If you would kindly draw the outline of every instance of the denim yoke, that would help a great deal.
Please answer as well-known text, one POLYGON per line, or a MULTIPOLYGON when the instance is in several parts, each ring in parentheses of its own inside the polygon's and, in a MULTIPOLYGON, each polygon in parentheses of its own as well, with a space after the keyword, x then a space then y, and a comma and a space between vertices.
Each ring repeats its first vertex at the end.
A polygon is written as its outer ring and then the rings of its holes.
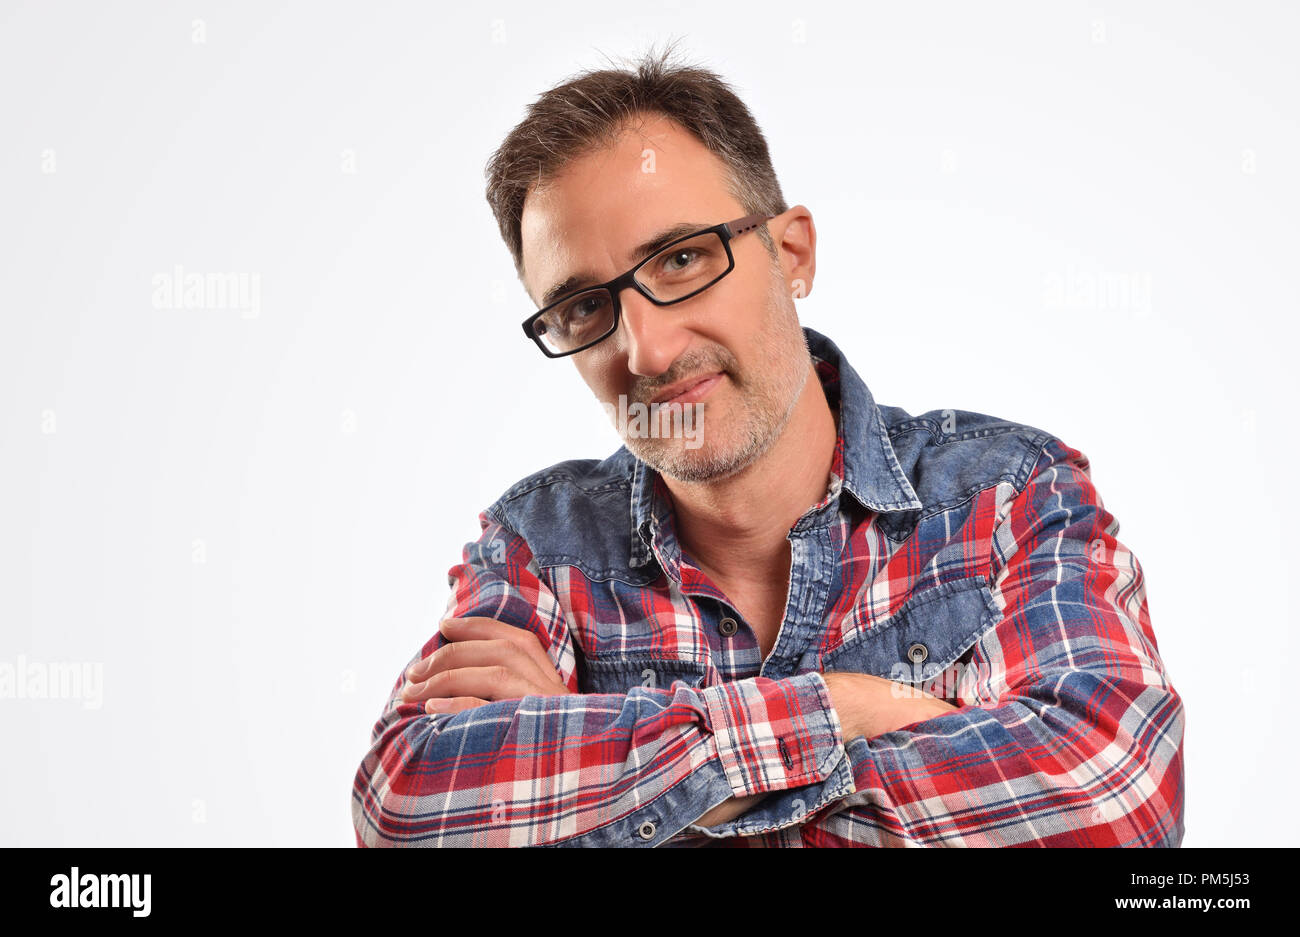
MULTIPOLYGON (((1022 490, 1051 435, 1038 429, 963 410, 932 411, 915 417, 896 407, 876 405, 867 387, 829 339, 804 327, 814 364, 839 426, 834 464, 824 499, 801 516, 788 533, 792 558, 786 606, 777 639, 766 661, 744 616, 695 564, 675 537, 671 497, 660 476, 623 447, 605 460, 568 460, 533 474, 506 491, 488 512, 526 539, 541 578, 558 597, 571 594, 575 574, 597 599, 580 611, 564 609, 576 650, 579 688, 583 693, 627 693, 637 686, 666 687, 679 680, 697 688, 758 676, 778 678, 815 671, 854 671, 932 689, 946 669, 969 661, 975 643, 1002 617, 991 579, 994 530, 1008 503, 1022 490)), ((791 816, 788 802, 774 807, 772 816, 791 816)), ((783 826, 760 813, 754 822, 783 826)))

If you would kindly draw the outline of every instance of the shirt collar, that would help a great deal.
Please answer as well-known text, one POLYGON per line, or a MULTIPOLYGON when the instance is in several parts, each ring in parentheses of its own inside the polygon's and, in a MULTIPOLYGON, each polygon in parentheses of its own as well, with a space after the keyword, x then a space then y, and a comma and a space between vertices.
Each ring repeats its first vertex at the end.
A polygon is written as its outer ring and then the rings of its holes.
MULTIPOLYGON (((919 509, 923 507, 900 464, 888 435, 885 422, 866 384, 831 340, 809 328, 803 327, 814 362, 824 362, 829 368, 832 383, 838 374, 840 406, 840 439, 844 449, 844 486, 864 507, 877 512, 888 513, 919 509)), ((819 376, 826 369, 818 367, 819 376)), ((829 381, 823 377, 823 388, 829 381)))
MULTIPOLYGON (((840 487, 868 510, 889 513, 919 509, 923 507, 900 465, 879 410, 867 386, 831 339, 807 327, 802 328, 819 378, 832 408, 838 408, 838 433, 834 472, 843 471, 840 487)), ((658 529, 669 529, 672 514, 670 493, 657 472, 645 463, 632 456, 630 514, 632 530, 630 564, 634 567, 644 566, 653 559, 651 544, 658 529)), ((836 487, 834 478, 829 491, 836 487)))

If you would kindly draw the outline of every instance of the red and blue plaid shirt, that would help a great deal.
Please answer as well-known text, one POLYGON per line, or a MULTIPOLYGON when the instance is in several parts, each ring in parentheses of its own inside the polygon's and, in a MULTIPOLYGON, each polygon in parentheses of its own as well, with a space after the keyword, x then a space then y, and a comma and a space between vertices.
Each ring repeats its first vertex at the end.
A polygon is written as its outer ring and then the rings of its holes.
MULTIPOLYGON (((566 461, 522 479, 479 516, 482 533, 451 569, 447 617, 487 616, 535 633, 573 695, 500 700, 459 713, 430 715, 399 697, 406 673, 398 677, 355 778, 352 810, 358 846, 737 845, 1174 846, 1183 839, 1182 704, 1162 664, 1147 607, 1142 570, 1091 483, 1088 458, 1044 431, 966 411, 934 411, 918 416, 876 402, 831 340, 805 328, 812 357, 839 429, 827 494, 790 529, 792 564, 787 606, 775 646, 765 661, 745 619, 682 549, 674 533, 671 495, 660 477, 623 447, 607 459, 566 461), (944 698, 958 709, 873 737, 844 738, 821 674, 835 669, 875 674, 944 698), (729 797, 767 795, 736 819, 706 829, 693 822, 729 797)), ((436 631, 409 664, 445 643, 436 631)))

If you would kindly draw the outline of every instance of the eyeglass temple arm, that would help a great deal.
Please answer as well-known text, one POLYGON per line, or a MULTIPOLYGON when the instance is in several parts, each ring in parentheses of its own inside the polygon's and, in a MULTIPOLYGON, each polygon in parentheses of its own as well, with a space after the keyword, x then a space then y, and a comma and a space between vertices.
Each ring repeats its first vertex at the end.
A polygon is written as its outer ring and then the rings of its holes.
POLYGON ((730 237, 736 237, 752 229, 757 227, 774 217, 760 213, 749 215, 735 221, 729 222, 725 225, 730 237))

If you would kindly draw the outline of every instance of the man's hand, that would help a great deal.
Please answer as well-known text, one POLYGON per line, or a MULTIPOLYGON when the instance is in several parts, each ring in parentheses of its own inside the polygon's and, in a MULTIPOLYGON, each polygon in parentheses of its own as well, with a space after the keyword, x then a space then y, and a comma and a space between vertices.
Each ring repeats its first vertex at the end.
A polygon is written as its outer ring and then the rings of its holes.
POLYGON ((560 677, 537 637, 526 630, 485 617, 446 618, 439 628, 448 643, 409 668, 407 672, 408 683, 400 694, 405 702, 424 701, 426 713, 451 713, 483 705, 490 701, 519 698, 531 695, 569 695, 570 691, 560 677))
POLYGON ((859 736, 869 738, 954 711, 959 708, 918 689, 877 676, 850 672, 822 673, 841 726, 844 743, 859 736))

